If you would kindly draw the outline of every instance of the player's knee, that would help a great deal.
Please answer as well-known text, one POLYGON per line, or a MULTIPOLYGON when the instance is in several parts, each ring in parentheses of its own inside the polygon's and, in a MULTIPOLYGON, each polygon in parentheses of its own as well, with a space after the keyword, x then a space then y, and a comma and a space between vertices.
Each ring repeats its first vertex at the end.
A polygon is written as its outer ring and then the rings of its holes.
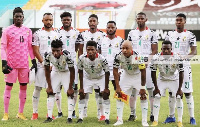
POLYGON ((27 89, 27 85, 20 85, 20 90, 26 90, 27 89))
POLYGON ((193 94, 189 93, 184 93, 186 98, 191 98, 189 97, 193 94))
POLYGON ((172 97, 172 92, 169 92, 169 96, 172 97))
POLYGON ((105 93, 105 92, 101 95, 103 95, 103 99, 105 100, 109 99, 109 93, 105 93))
POLYGON ((10 83, 6 82, 6 85, 11 86, 13 86, 13 83, 10 83))
POLYGON ((53 93, 47 93, 47 98, 54 96, 55 96, 55 93, 51 92, 53 93))
POLYGON ((26 86, 28 84, 26 83, 20 83, 20 86, 26 86))
POLYGON ((100 92, 100 89, 94 89, 95 92, 98 93, 100 92))
POLYGON ((42 90, 42 87, 36 86, 35 85, 35 90, 40 91, 42 90))

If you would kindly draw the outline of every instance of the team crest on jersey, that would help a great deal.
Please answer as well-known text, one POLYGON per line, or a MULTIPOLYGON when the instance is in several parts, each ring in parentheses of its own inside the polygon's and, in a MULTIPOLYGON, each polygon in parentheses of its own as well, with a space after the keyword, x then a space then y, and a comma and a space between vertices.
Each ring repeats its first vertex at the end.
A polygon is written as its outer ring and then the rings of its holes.
POLYGON ((183 41, 186 41, 186 36, 184 36, 183 39, 183 41))
POLYGON ((170 67, 175 68, 175 64, 171 64, 173 65, 170 67))
POLYGON ((99 62, 97 68, 100 68, 101 66, 101 64, 99 62))
POLYGON ((146 34, 145 40, 148 40, 149 38, 148 34, 147 36, 146 34))
POLYGON ((63 61, 64 66, 66 63, 66 61, 63 61))
POLYGON ((76 33, 73 37, 74 40, 76 37, 76 33))
POLYGON ((98 36, 97 40, 100 40, 100 36, 98 36))
POLYGON ((58 37, 54 36, 54 40, 56 40, 56 38, 58 37))
POLYGON ((27 35, 29 35, 29 31, 27 31, 27 35))
POLYGON ((118 42, 115 46, 117 49, 119 47, 119 43, 118 42))

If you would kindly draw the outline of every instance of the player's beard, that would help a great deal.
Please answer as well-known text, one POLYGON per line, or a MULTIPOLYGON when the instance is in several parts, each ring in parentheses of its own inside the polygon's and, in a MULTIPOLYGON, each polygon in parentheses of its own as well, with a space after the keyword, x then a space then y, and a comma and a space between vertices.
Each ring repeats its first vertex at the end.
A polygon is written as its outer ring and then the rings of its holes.
POLYGON ((114 31, 111 33, 107 31, 107 34, 110 35, 115 35, 116 31, 117 30, 114 31))
POLYGON ((44 25, 44 27, 48 29, 52 28, 52 25, 44 25))

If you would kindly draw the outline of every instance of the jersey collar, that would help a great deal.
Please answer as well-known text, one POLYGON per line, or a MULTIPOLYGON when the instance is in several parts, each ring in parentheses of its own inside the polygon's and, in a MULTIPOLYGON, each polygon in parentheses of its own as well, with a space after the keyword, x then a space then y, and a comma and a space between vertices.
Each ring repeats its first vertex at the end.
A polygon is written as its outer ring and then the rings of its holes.
MULTIPOLYGON (((42 29, 43 30, 45 30, 43 26, 42 29)), ((53 26, 52 29, 53 30, 54 30, 53 26)))
MULTIPOLYGON (((150 29, 146 26, 145 30, 146 30, 150 29)), ((138 26, 136 29, 139 30, 138 26)))

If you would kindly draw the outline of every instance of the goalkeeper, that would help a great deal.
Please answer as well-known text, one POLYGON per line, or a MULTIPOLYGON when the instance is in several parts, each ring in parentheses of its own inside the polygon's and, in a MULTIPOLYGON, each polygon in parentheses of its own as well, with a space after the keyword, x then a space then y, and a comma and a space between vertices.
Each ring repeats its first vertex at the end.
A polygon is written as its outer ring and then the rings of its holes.
MULTIPOLYGON (((118 97, 121 97, 121 91, 128 95, 131 95, 132 91, 133 87, 134 88, 139 91, 140 90, 139 94, 140 94, 141 103, 142 113, 142 125, 144 126, 148 126, 147 119, 147 115, 148 103, 146 95, 145 85, 146 81, 146 71, 144 62, 142 65, 138 60, 139 55, 138 54, 137 52, 133 51, 132 44, 131 42, 126 40, 122 45, 122 51, 118 54, 115 57, 113 67, 113 73, 116 85, 116 92, 118 95, 118 97), (122 69, 124 69, 123 74, 122 72, 120 79, 120 83, 119 80, 118 73, 118 69, 120 66, 121 64, 122 69), (141 75, 141 79, 140 77, 141 75)), ((122 101, 118 100, 117 101, 117 111, 118 121, 113 125, 115 126, 124 124, 122 119, 124 103, 122 101)))

